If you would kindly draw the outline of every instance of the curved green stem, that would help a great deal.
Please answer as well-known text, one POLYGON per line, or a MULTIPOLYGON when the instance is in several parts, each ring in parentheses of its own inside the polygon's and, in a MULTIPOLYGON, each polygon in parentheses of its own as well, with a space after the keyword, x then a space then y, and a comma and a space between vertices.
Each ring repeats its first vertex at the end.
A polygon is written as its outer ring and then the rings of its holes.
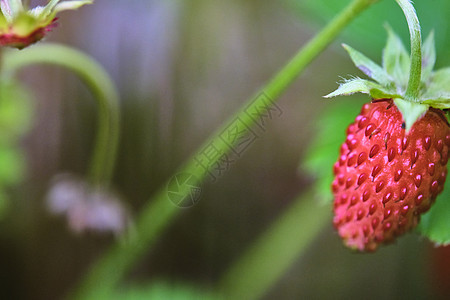
POLYGON ((92 91, 97 101, 98 109, 98 129, 93 153, 90 164, 89 176, 92 183, 107 185, 111 179, 115 163, 119 137, 119 124, 120 120, 119 109, 119 98, 115 87, 109 76, 100 65, 91 58, 77 50, 66 46, 54 44, 43 44, 31 47, 21 51, 5 51, 3 65, 3 75, 11 76, 21 68, 34 64, 49 64, 62 66, 76 73, 89 87, 92 91))
POLYGON ((411 58, 410 75, 407 88, 405 95, 406 98, 411 101, 417 102, 419 95, 421 79, 422 64, 421 37, 421 32, 420 25, 415 9, 410 0, 396 0, 399 5, 403 11, 405 15, 408 25, 410 34, 411 50, 411 58))
MULTIPOLYGON (((232 124, 241 137, 246 135, 254 124, 259 120, 263 114, 267 114, 268 106, 273 105, 282 93, 304 70, 307 65, 327 47, 349 22, 377 0, 354 0, 317 35, 298 52, 294 57, 269 83, 246 102, 238 113, 233 116, 206 141, 176 174, 191 174, 191 180, 188 185, 179 186, 178 194, 182 197, 187 197, 192 191, 192 187, 198 184, 208 176, 208 169, 199 163, 203 150, 213 144, 218 153, 227 153, 241 140, 233 136, 223 134, 232 124)), ((88 275, 84 277, 80 287, 72 296, 78 299, 95 299, 109 294, 131 268, 136 261, 155 243, 156 239, 181 210, 172 203, 166 190, 167 186, 163 186, 144 206, 136 220, 135 229, 136 234, 123 243, 114 244, 100 260, 93 266, 88 275)), ((209 161, 209 165, 214 165, 219 161, 220 155, 209 161)))

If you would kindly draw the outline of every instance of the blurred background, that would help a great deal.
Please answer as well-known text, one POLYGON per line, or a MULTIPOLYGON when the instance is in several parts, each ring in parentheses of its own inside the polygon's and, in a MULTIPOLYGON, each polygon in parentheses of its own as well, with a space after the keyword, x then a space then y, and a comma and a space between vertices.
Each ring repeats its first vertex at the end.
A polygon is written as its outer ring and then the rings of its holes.
MULTIPOLYGON (((114 79, 121 95, 122 131, 118 160, 113 186, 123 198, 132 216, 136 216, 145 202, 205 140, 263 85, 328 21, 350 1, 302 0, 232 0, 228 1, 212 0, 95 0, 95 4, 59 15, 59 25, 46 41, 64 43, 86 52, 100 62, 114 79)), ((383 0, 362 14, 302 75, 278 101, 282 115, 270 121, 263 136, 215 182, 205 181, 199 203, 183 211, 158 240, 157 244, 136 264, 126 281, 146 283, 164 281, 210 289, 238 256, 276 220, 295 198, 314 182, 314 178, 300 167, 322 111, 331 102, 321 97, 335 89, 340 78, 352 74, 363 76, 353 66, 340 44, 344 42, 364 52, 379 63, 386 36, 384 24, 389 23, 408 45, 407 27, 402 14, 395 1, 383 0)), ((88 90, 75 76, 62 69, 47 66, 28 68, 20 74, 33 98, 33 119, 31 129, 21 141, 26 167, 22 183, 7 190, 9 203, 0 221, 0 295, 6 299, 59 299, 66 294, 115 239, 114 235, 72 232, 65 219, 49 214, 44 199, 51 180, 57 174, 68 172, 82 176, 86 173, 96 126, 96 108, 88 90)), ((450 294, 448 272, 449 252, 435 247, 416 233, 408 234, 393 245, 383 247, 373 254, 355 254, 344 247, 332 227, 331 206, 329 221, 308 249, 266 295, 265 299, 296 299, 349 298, 382 299, 444 297, 450 294)), ((438 68, 450 64, 450 29, 448 0, 417 0, 415 4, 426 36, 434 28, 437 46, 438 68)), ((357 111, 367 97, 353 96, 346 103, 357 111)), ((330 156, 337 157, 337 148, 330 156)), ((302 236, 302 227, 296 233, 302 236)))

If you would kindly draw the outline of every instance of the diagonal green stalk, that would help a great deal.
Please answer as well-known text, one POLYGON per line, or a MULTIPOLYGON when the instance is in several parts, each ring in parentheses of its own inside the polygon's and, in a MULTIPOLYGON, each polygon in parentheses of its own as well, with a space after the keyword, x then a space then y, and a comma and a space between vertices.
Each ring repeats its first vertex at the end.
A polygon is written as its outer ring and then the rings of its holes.
POLYGON ((413 102, 417 102, 419 97, 421 77, 422 65, 421 37, 421 33, 420 24, 415 10, 410 0, 396 0, 398 4, 403 11, 407 20, 408 25, 410 34, 411 52, 411 58, 410 75, 407 88, 405 95, 405 98, 413 102))
POLYGON ((274 102, 280 95, 301 73, 308 64, 324 50, 345 27, 351 21, 364 10, 369 6, 378 1, 379 0, 353 0, 349 5, 342 10, 342 12, 329 22, 328 25, 300 50, 296 56, 275 76, 263 90, 274 102))
POLYGON ((120 120, 119 111, 119 97, 115 86, 109 76, 101 66, 90 57, 76 50, 66 46, 51 44, 42 44, 20 51, 11 50, 4 53, 2 76, 12 76, 15 72, 24 67, 34 64, 50 64, 64 67, 72 71, 85 81, 92 91, 97 102, 98 108, 98 129, 93 153, 90 164, 89 177, 92 184, 108 185, 111 179, 114 169, 119 137, 119 124, 120 120))
MULTIPOLYGON (((208 171, 199 165, 197 159, 201 154, 202 150, 212 143, 220 152, 225 153, 230 150, 230 145, 234 145, 237 141, 229 137, 220 136, 234 120, 239 119, 241 123, 240 129, 247 130, 256 123, 255 118, 249 115, 248 111, 259 113, 260 115, 267 112, 259 108, 267 105, 267 98, 272 105, 281 94, 302 72, 309 63, 325 49, 344 28, 349 22, 377 0, 354 0, 317 35, 298 52, 294 57, 269 83, 246 102, 241 110, 212 135, 175 175, 181 173, 192 175, 191 186, 198 184, 208 176, 208 171), (268 97, 257 97, 262 94, 268 97)), ((153 245, 158 237, 180 211, 180 209, 170 202, 166 187, 162 187, 146 204, 137 218, 135 226, 135 234, 131 236, 124 242, 114 244, 92 267, 89 273, 84 278, 77 290, 71 296, 78 299, 98 299, 102 297, 107 297, 131 268, 136 261, 153 245)), ((180 195, 187 196, 191 191, 190 187, 181 185, 178 193, 180 195)), ((218 162, 219 156, 209 163, 212 164, 218 162)))

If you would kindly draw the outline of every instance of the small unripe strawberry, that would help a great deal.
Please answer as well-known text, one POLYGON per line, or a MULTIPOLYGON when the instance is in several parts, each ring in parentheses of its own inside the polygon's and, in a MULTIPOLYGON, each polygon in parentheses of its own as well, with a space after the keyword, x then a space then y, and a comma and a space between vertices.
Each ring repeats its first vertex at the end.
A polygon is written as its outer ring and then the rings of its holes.
POLYGON ((414 123, 410 131, 406 133, 401 113, 391 99, 364 105, 360 114, 347 130, 347 138, 340 150, 340 156, 334 167, 335 178, 332 186, 334 197, 334 225, 345 242, 349 247, 369 251, 375 250, 380 243, 390 242, 397 236, 415 227, 419 221, 420 214, 428 210, 438 194, 442 191, 446 176, 450 142, 450 128, 442 111, 430 109, 421 119, 414 123))

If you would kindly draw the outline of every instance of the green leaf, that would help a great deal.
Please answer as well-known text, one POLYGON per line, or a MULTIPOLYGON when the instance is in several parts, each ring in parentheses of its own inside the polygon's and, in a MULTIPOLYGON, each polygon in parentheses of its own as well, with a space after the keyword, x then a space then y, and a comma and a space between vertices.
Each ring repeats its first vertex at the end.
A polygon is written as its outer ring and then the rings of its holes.
POLYGON ((429 211, 421 217, 421 220, 417 228, 419 232, 425 236, 438 245, 443 245, 450 244, 450 180, 447 180, 445 184, 444 191, 437 197, 436 201, 429 211))
MULTIPOLYGON (((387 43, 383 51, 383 67, 390 76, 394 78, 394 80, 400 84, 403 92, 405 91, 409 78, 410 63, 410 59, 409 55, 404 46, 401 40, 394 32, 389 26, 385 26, 388 33, 388 38, 387 43)), ((401 91, 396 91, 399 93, 401 91)))
POLYGON ((343 43, 343 46, 350 56, 354 64, 358 68, 369 77, 375 80, 379 83, 383 85, 389 85, 391 80, 386 72, 377 64, 361 53, 349 46, 343 43))
POLYGON ((424 82, 428 82, 428 80, 433 70, 435 64, 436 58, 436 54, 434 36, 434 31, 431 31, 429 35, 422 46, 422 81, 424 82))
POLYGON ((361 106, 364 102, 353 99, 340 99, 339 101, 331 102, 322 112, 317 121, 317 125, 314 130, 313 139, 300 166, 301 171, 305 171, 312 175, 316 180, 314 184, 314 190, 319 199, 323 199, 326 201, 332 201, 331 185, 333 178, 332 168, 338 157, 341 144, 345 141, 345 130, 350 123, 357 116, 361 106))
POLYGON ((402 96, 395 93, 391 92, 386 89, 371 88, 369 93, 372 99, 385 99, 402 98, 402 96))
POLYGON ((441 109, 450 109, 450 93, 442 93, 439 97, 431 99, 424 100, 422 103, 426 104, 434 108, 441 109))
POLYGON ((368 94, 373 98, 379 99, 380 98, 389 98, 400 97, 399 95, 392 93, 388 90, 382 86, 378 84, 371 81, 358 78, 347 80, 347 81, 340 85, 337 90, 325 96, 325 98, 329 98, 337 96, 346 95, 350 95, 358 92, 368 94))
POLYGON ((433 99, 446 98, 446 95, 450 95, 450 66, 433 72, 430 78, 428 85, 424 94, 419 97, 422 99, 433 99))

